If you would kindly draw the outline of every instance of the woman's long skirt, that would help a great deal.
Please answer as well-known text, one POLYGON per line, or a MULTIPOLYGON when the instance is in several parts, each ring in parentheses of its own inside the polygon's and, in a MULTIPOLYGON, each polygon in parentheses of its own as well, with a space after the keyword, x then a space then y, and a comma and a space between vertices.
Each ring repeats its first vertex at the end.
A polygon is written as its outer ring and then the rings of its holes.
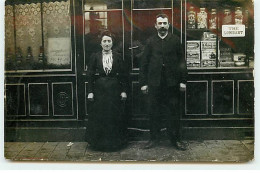
POLYGON ((89 113, 89 117, 87 125, 87 141, 91 147, 100 150, 114 150, 119 149, 125 144, 126 140, 125 133, 126 129, 124 119, 123 108, 120 94, 121 94, 120 88, 120 84, 116 78, 108 77, 102 77, 97 79, 95 83, 94 96, 94 101, 90 106, 89 113))

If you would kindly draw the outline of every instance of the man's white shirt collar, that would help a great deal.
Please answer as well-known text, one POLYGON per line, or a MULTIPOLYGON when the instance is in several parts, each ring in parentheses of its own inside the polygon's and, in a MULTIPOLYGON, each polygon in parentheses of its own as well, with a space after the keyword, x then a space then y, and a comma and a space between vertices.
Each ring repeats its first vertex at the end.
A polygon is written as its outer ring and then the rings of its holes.
POLYGON ((168 32, 163 36, 161 36, 158 32, 158 36, 162 39, 166 38, 168 34, 168 32))

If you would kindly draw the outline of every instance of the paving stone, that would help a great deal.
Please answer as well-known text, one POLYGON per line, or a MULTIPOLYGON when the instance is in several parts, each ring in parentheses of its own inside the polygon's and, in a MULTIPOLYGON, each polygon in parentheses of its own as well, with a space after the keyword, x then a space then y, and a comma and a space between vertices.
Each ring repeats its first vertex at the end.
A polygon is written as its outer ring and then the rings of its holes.
MULTIPOLYGON (((189 162, 194 160, 193 156, 192 158, 192 153, 188 150, 184 151, 174 150, 173 151, 171 154, 174 161, 181 162, 189 162)), ((172 160, 167 160, 170 161, 172 160)))
POLYGON ((172 146, 169 140, 164 140, 156 147, 149 149, 142 149, 145 145, 145 141, 135 141, 131 142, 124 148, 118 151, 112 152, 104 152, 92 150, 87 144, 86 142, 73 142, 73 145, 67 146, 70 142, 65 142, 27 143, 5 143, 5 156, 13 160, 39 160, 56 161, 91 162, 133 162, 148 162, 167 163, 178 162, 185 163, 204 162, 208 163, 217 162, 247 162, 253 159, 253 141, 251 140, 238 141, 230 140, 216 140, 194 141, 187 141, 188 146, 188 150, 184 151, 181 151, 172 146))
POLYGON ((222 142, 224 141, 218 140, 207 140, 209 141, 205 141, 204 143, 207 147, 207 148, 211 149, 220 148, 226 149, 226 147, 224 143, 222 142))
POLYGON ((35 157, 40 159, 41 160, 48 160, 53 151, 58 144, 58 142, 46 142, 41 148, 35 155, 35 157))
POLYGON ((49 157, 49 160, 60 161, 66 160, 65 159, 67 154, 67 150, 54 150, 49 157))
POLYGON ((151 154, 147 153, 149 152, 145 152, 141 153, 137 151, 139 150, 132 149, 128 149, 128 150, 121 152, 120 155, 121 160, 130 161, 135 161, 140 160, 138 161, 142 160, 140 161, 148 160, 152 160, 156 158, 153 158, 155 157, 151 158, 151 154))
POLYGON ((195 149, 193 150, 198 149, 205 149, 206 148, 206 144, 203 142, 194 141, 190 141, 188 145, 189 149, 192 149, 190 150, 195 149))
POLYGON ((249 151, 254 152, 254 140, 245 140, 241 141, 247 148, 249 151))
POLYGON ((84 151, 82 152, 68 152, 65 158, 65 160, 69 160, 76 161, 82 160, 84 156, 84 151))
POLYGON ((104 154, 103 152, 96 152, 86 151, 85 156, 84 154, 83 160, 88 161, 101 161, 104 154))
POLYGON ((236 162, 247 162, 251 161, 254 157, 253 155, 247 155, 243 156, 232 156, 232 159, 236 162))
POLYGON ((223 142, 226 147, 230 147, 239 146, 243 145, 241 141, 237 140, 223 140, 223 142))
POLYGON ((42 147, 44 143, 42 142, 36 143, 38 142, 32 142, 34 143, 30 143, 24 147, 24 148, 15 158, 15 160, 39 160, 39 158, 36 158, 35 155, 41 148, 42 147))
POLYGON ((81 152, 85 153, 86 147, 87 149, 88 143, 86 142, 76 142, 78 143, 74 143, 70 148, 70 152, 81 152))
POLYGON ((13 160, 23 149, 27 144, 28 143, 23 143, 9 142, 5 142, 4 147, 4 155, 6 159, 10 159, 13 160))
POLYGON ((232 160, 232 153, 226 148, 214 148, 216 149, 212 149, 209 154, 209 156, 213 158, 214 161, 219 162, 224 162, 228 161, 227 162, 232 160))
POLYGON ((5 151, 4 153, 5 159, 8 159, 13 160, 19 153, 20 152, 14 151, 5 151))
POLYGON ((30 145, 30 142, 13 142, 13 144, 9 146, 10 145, 6 145, 5 151, 15 151, 19 152, 25 148, 29 143, 30 145))
POLYGON ((4 145, 5 150, 7 148, 11 148, 13 144, 14 146, 15 142, 5 142, 4 145))
POLYGON ((71 147, 66 145, 69 145, 69 142, 59 142, 55 149, 56 150, 70 150, 71 147))
POLYGON ((107 152, 109 153, 104 153, 101 159, 103 161, 121 161, 121 156, 120 152, 107 152))

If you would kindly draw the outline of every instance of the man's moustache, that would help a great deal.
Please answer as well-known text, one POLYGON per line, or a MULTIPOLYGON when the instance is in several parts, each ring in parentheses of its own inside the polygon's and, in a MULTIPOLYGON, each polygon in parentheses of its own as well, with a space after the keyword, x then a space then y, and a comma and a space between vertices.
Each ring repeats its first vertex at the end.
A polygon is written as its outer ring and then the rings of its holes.
POLYGON ((165 28, 160 28, 159 31, 167 31, 167 29, 165 28))

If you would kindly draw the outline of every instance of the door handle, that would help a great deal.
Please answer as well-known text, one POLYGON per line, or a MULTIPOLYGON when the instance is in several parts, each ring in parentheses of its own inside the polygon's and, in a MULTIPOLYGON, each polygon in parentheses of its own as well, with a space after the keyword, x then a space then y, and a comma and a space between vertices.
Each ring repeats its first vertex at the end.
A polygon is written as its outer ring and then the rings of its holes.
POLYGON ((134 47, 129 47, 130 50, 133 49, 139 48, 139 46, 132 46, 134 47))

